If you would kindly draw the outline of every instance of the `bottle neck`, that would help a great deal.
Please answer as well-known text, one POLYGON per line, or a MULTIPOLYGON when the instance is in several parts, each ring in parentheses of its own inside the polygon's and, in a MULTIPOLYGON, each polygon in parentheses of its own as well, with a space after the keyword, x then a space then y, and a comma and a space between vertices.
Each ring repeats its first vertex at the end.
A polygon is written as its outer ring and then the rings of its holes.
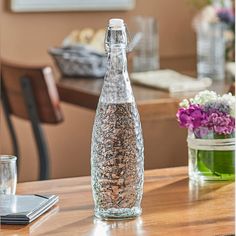
POLYGON ((134 99, 130 82, 127 70, 127 66, 126 51, 125 47, 119 47, 116 45, 115 47, 111 47, 109 51, 108 52, 108 66, 104 81, 102 92, 100 98, 100 102, 105 103, 115 104, 120 103, 130 103, 134 102, 134 99))
POLYGON ((127 37, 125 27, 108 27, 105 39, 105 47, 107 54, 107 71, 105 76, 104 81, 102 92, 100 98, 100 103, 108 104, 129 103, 134 102, 134 99, 131 87, 127 70, 127 60, 126 56, 127 42, 127 37))
POLYGON ((118 74, 122 74, 127 73, 127 65, 126 48, 125 49, 124 45, 116 45, 111 47, 108 53, 107 59, 108 65, 107 71, 109 72, 113 71, 111 72, 118 74))
POLYGON ((105 38, 105 49, 107 53, 108 57, 107 59, 108 65, 108 71, 113 71, 119 73, 123 72, 124 74, 127 70, 127 65, 126 52, 128 45, 127 29, 126 29, 125 25, 123 25, 115 26, 113 25, 108 27, 105 38))

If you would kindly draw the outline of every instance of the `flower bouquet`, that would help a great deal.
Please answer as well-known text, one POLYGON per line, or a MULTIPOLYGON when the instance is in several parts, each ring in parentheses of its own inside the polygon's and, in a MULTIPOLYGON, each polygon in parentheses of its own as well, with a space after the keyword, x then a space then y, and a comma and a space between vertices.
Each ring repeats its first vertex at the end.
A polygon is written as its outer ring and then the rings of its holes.
POLYGON ((234 180, 235 172, 235 103, 236 101, 235 96, 229 93, 222 96, 217 95, 215 92, 206 90, 198 93, 195 97, 188 100, 184 99, 180 104, 177 114, 177 118, 180 125, 182 127, 188 128, 188 140, 187 138, 189 153, 189 176, 191 179, 204 180, 234 180))

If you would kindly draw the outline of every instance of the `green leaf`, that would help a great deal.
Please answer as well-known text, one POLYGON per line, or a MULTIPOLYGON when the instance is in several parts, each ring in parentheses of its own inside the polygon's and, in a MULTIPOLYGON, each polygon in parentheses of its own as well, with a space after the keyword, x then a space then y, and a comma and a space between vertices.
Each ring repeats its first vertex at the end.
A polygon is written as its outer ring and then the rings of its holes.
POLYGON ((199 150, 197 151, 198 167, 201 172, 202 171, 206 171, 205 168, 209 169, 212 173, 225 174, 234 174, 235 172, 235 152, 233 151, 212 151, 199 150))

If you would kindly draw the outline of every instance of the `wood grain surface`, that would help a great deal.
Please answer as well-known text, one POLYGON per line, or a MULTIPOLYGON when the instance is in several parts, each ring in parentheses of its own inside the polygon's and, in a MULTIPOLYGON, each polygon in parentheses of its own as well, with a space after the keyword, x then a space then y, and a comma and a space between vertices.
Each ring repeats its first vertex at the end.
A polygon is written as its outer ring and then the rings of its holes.
MULTIPOLYGON (((194 96, 196 92, 181 93, 171 94, 168 92, 152 88, 150 88, 139 85, 132 84, 132 87, 141 118, 141 120, 147 120, 166 119, 175 117, 179 102, 184 98, 194 96)), ((94 110, 96 109, 103 83, 103 79, 85 78, 65 78, 57 81, 57 86, 59 93, 61 101, 86 108, 94 110)), ((221 94, 228 92, 231 85, 223 81, 217 81, 208 89, 216 91, 221 94)), ((192 75, 195 73, 193 72, 185 72, 185 74, 192 75)))
POLYGON ((22 236, 26 235, 57 236, 110 236, 114 235, 125 236, 163 236, 168 235, 179 236, 211 236, 230 235, 234 233, 234 182, 217 182, 193 183, 188 180, 186 167, 173 168, 145 171, 145 177, 144 194, 142 203, 143 213, 141 216, 133 220, 117 221, 103 221, 96 219, 93 215, 93 203, 90 182, 90 177, 84 177, 53 180, 37 182, 22 183, 17 185, 17 194, 24 194, 34 193, 43 194, 57 194, 60 198, 59 204, 54 208, 34 222, 27 226, 11 226, 1 225, 0 232, 0 236, 22 236))
POLYGON ((23 78, 27 80, 32 88, 32 91, 36 106, 36 110, 39 117, 40 122, 45 123, 55 124, 59 123, 63 121, 63 116, 60 104, 58 92, 56 86, 51 67, 46 66, 38 67, 27 66, 14 64, 4 61, 1 65, 2 84, 5 85, 0 88, 4 90, 8 101, 10 113, 18 117, 25 119, 29 119, 29 116, 24 97, 24 94, 21 83, 23 78))

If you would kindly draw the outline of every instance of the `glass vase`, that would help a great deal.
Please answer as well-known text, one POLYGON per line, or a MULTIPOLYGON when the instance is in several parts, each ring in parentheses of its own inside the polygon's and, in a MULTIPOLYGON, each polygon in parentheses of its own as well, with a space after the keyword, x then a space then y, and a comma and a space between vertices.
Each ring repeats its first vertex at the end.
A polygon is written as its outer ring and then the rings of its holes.
POLYGON ((234 135, 222 136, 224 135, 217 135, 211 132, 204 138, 196 138, 196 135, 190 130, 188 136, 187 142, 188 141, 189 170, 189 175, 190 179, 195 180, 235 180, 235 140, 234 135))

